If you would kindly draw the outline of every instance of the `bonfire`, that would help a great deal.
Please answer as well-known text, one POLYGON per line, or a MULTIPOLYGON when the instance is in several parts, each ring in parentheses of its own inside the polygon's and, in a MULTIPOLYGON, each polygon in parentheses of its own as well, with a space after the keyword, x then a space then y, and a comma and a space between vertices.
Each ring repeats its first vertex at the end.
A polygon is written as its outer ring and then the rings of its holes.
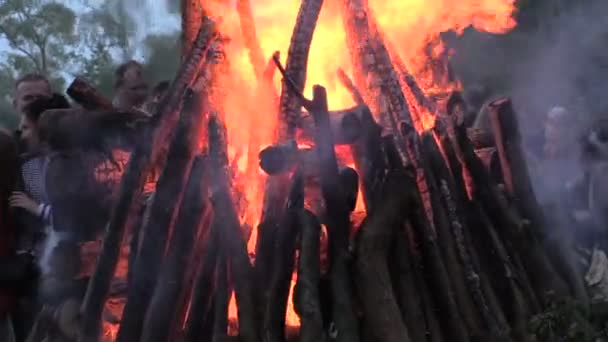
MULTIPOLYGON (((247 342, 268 341, 469 341, 475 338, 488 341, 520 341, 527 338, 527 321, 557 298, 585 300, 576 276, 563 254, 547 252, 554 247, 541 240, 545 221, 534 196, 521 150, 516 117, 509 99, 500 99, 490 104, 493 132, 470 132, 462 125, 461 85, 449 68, 450 51, 443 46, 438 34, 448 30, 459 32, 470 26, 498 34, 514 28, 512 0, 466 0, 455 2, 412 0, 288 0, 222 1, 182 0, 183 58, 179 73, 145 129, 146 143, 139 146, 130 157, 99 260, 82 306, 79 341, 97 341, 102 334, 115 341, 221 341, 233 339, 247 342), (135 221, 139 198, 152 165, 165 165, 157 184, 121 323, 102 326, 102 313, 125 233, 135 221)), ((82 98, 101 108, 112 106, 89 91, 82 98)))

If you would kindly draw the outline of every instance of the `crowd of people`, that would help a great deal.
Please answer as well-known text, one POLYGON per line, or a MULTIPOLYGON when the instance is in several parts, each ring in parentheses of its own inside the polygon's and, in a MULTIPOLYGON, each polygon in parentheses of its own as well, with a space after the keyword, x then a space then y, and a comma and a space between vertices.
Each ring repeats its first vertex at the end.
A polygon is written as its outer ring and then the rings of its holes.
MULTIPOLYGON (((59 310, 81 300, 101 246, 102 233, 108 220, 121 175, 133 145, 128 139, 105 139, 103 149, 80 144, 66 144, 53 130, 64 113, 82 113, 83 109, 67 100, 62 94, 55 92, 47 78, 38 74, 26 74, 14 83, 13 106, 20 117, 18 129, 14 132, 0 128, 0 341, 24 341, 36 325, 43 311, 59 310)), ((144 116, 151 112, 169 86, 168 82, 161 82, 151 90, 143 74, 143 68, 138 62, 130 61, 116 69, 113 103, 118 112, 134 111, 144 116)), ((116 275, 110 295, 119 298, 125 298, 127 275, 123 267, 116 275)), ((119 321, 120 310, 108 309, 103 318, 113 322, 119 321)), ((52 329, 54 336, 49 341, 71 340, 62 329, 52 329)), ((127 255, 129 242, 125 241, 127 255)), ((93 132, 80 132, 85 135, 93 132)))
MULTIPOLYGON (((133 147, 128 139, 108 139, 104 143, 110 152, 87 145, 69 144, 53 135, 49 128, 57 124, 57 113, 82 112, 81 108, 53 90, 47 78, 37 74, 28 74, 18 79, 14 84, 13 102, 15 111, 21 116, 17 132, 0 129, 0 341, 24 341, 35 326, 42 309, 60 310, 68 303, 78 303, 83 296, 100 249, 103 230, 110 216, 122 171, 133 147)), ((595 296, 608 302, 608 272, 597 281, 598 263, 604 260, 608 271, 608 259, 604 252, 608 246, 604 230, 608 219, 608 134, 608 124, 600 121, 590 129, 578 128, 578 118, 565 108, 555 106, 546 116, 542 146, 537 153, 530 153, 529 164, 537 196, 551 218, 570 231, 573 246, 583 257, 587 279, 606 284, 606 291, 596 286, 595 296)), ((162 82, 150 89, 145 79, 142 66, 133 60, 117 67, 113 105, 120 112, 136 111, 148 116, 168 89, 169 82, 162 82)), ((128 275, 123 266, 115 277, 111 294, 120 308, 128 283, 128 275)), ((128 253, 137 247, 138 232, 129 232, 130 240, 125 242, 125 254, 129 265, 138 253, 128 253)), ((464 115, 468 125, 483 127, 483 115, 464 115)), ((107 311, 103 318, 117 324, 120 319, 120 309, 107 311)), ((70 340, 63 329, 54 329, 50 341, 70 340)), ((147 191, 141 200, 148 204, 152 191, 147 191)))

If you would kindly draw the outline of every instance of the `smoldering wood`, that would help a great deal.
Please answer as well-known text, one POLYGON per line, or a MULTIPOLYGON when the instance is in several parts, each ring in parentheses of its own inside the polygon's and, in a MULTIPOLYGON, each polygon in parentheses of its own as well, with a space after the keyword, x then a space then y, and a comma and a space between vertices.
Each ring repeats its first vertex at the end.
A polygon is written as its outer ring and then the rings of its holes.
POLYGON ((88 110, 114 111, 115 109, 111 101, 99 93, 100 92, 83 79, 79 77, 76 77, 67 89, 66 94, 70 96, 73 100, 84 108, 88 110))
MULTIPOLYGON (((130 285, 119 334, 120 338, 130 341, 139 340, 143 332, 144 324, 149 305, 156 287, 164 258, 168 239, 175 227, 174 219, 178 213, 186 184, 198 146, 198 141, 204 125, 204 117, 201 113, 202 106, 201 97, 197 94, 190 92, 182 111, 178 128, 174 139, 171 143, 167 158, 167 166, 163 171, 158 180, 154 197, 151 204, 150 217, 143 228, 143 237, 139 253, 134 265, 134 276, 130 285)), ((158 328, 163 328, 159 322, 152 321, 148 333, 163 335, 169 333, 169 327, 165 326, 167 330, 149 331, 158 328)), ((156 303, 161 306, 168 303, 156 303)))
POLYGON ((320 238, 321 226, 314 214, 309 211, 305 210, 299 212, 298 218, 301 228, 301 233, 298 264, 298 275, 296 284, 294 290, 294 308, 299 317, 301 322, 300 331, 300 341, 305 342, 323 342, 327 340, 323 325, 323 319, 321 309, 319 288, 320 280, 320 238))
MULTIPOLYGON (((300 6, 295 25, 292 34, 286 61, 285 71, 289 78, 293 80, 299 92, 303 91, 306 79, 308 58, 313 35, 322 6, 324 0, 303 0, 300 6)), ((294 137, 295 131, 299 117, 302 104, 294 93, 289 90, 284 79, 279 102, 280 113, 284 117, 279 121, 279 125, 285 125, 285 127, 279 129, 279 135, 289 139, 294 137)))
POLYGON ((142 339, 146 341, 150 340, 165 341, 169 339, 171 328, 176 326, 179 316, 174 314, 180 311, 177 306, 180 294, 184 290, 184 282, 189 260, 196 240, 191 237, 195 236, 205 214, 207 197, 206 186, 206 170, 207 166, 206 157, 198 156, 193 161, 190 174, 180 206, 178 216, 168 249, 167 255, 160 269, 159 278, 154 291, 145 320, 142 339))
POLYGON ((467 135, 469 138, 475 149, 480 149, 484 148, 495 147, 494 136, 490 133, 478 128, 467 128, 467 135))
POLYGON ((274 259, 272 276, 269 280, 270 295, 266 304, 263 325, 262 340, 266 342, 278 342, 285 341, 285 318, 287 311, 287 303, 295 261, 296 238, 300 232, 300 212, 304 210, 304 181, 302 173, 298 170, 296 170, 285 210, 283 212, 283 218, 280 226, 277 232, 274 248, 274 259))
MULTIPOLYGON (((409 342, 410 338, 407 328, 402 319, 393 291, 389 273, 388 256, 389 247, 395 236, 396 230, 400 228, 403 221, 408 198, 401 193, 405 188, 402 180, 403 176, 394 171, 387 178, 382 187, 384 197, 379 199, 383 206, 365 218, 357 238, 355 269, 356 287, 363 309, 363 318, 374 337, 379 341, 396 342, 409 342)), ((410 192, 416 189, 409 189, 410 192)))
POLYGON ((100 333, 101 317, 112 277, 115 271, 121 246, 127 226, 137 221, 136 217, 139 212, 140 203, 139 199, 150 165, 155 165, 157 160, 162 153, 161 146, 170 140, 176 124, 181 100, 188 86, 193 82, 199 69, 204 62, 204 58, 210 43, 215 38, 215 24, 209 19, 205 17, 190 53, 180 68, 178 73, 166 96, 160 104, 148 132, 144 135, 150 143, 136 147, 122 179, 116 203, 104 237, 103 247, 95 270, 90 280, 82 306, 83 318, 78 342, 96 342, 100 333))
POLYGON ((189 55, 192 48, 204 16, 206 15, 202 5, 203 2, 196 0, 181 0, 181 12, 182 16, 181 25, 181 53, 182 59, 189 55))
MULTIPOLYGON (((532 182, 522 146, 518 120, 510 98, 500 98, 487 105, 490 112, 490 119, 503 172, 503 177, 507 190, 514 198, 517 206, 522 212, 524 216, 530 219, 538 238, 543 239, 549 228, 549 223, 539 203, 533 189, 532 182)), ((589 306, 589 300, 585 285, 575 262, 576 258, 564 239, 558 238, 544 241, 549 254, 557 268, 568 283, 574 296, 582 305, 589 306)))
POLYGON ((358 195, 359 187, 359 177, 357 173, 353 168, 347 167, 341 167, 339 170, 339 176, 342 187, 343 188, 346 201, 347 208, 349 212, 354 211, 356 207, 356 203, 358 195))
POLYGON ((230 269, 238 308, 239 336, 246 342, 257 342, 261 340, 258 331, 258 321, 254 301, 253 270, 249 260, 246 243, 241 233, 239 220, 231 197, 229 179, 227 172, 227 143, 225 135, 225 128, 216 116, 212 115, 209 120, 209 141, 212 184, 211 199, 216 222, 220 223, 220 244, 230 258, 230 269))
POLYGON ((355 342, 359 341, 359 334, 358 323, 352 298, 352 289, 348 266, 350 258, 348 248, 349 244, 350 222, 349 213, 343 188, 340 182, 331 129, 328 110, 326 89, 316 84, 313 88, 313 99, 306 109, 312 114, 316 125, 315 145, 318 149, 318 157, 320 161, 320 183, 328 214, 329 255, 330 263, 329 277, 332 296, 332 318, 338 332, 336 340, 340 342, 344 341, 355 342))
MULTIPOLYGON (((331 130, 334 137, 334 143, 337 145, 346 145, 355 143, 361 136, 363 127, 361 121, 364 114, 363 112, 367 109, 363 104, 352 108, 329 112, 331 130)), ((299 126, 301 128, 302 132, 301 138, 305 140, 312 140, 314 137, 314 132, 315 128, 313 118, 302 114, 299 126)))

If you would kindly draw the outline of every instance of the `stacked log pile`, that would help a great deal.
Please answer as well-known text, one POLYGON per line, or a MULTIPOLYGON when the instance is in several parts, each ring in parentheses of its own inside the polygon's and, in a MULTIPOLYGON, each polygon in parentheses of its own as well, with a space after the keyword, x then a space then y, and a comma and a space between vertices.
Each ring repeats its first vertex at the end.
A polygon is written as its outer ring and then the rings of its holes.
MULTIPOLYGON (((308 51, 322 0, 303 0, 284 69, 275 55, 274 60, 284 79, 278 109, 280 123, 275 145, 260 152, 259 163, 269 175, 254 262, 250 261, 234 195, 222 110, 206 94, 187 91, 197 74, 206 74, 205 52, 218 38, 214 25, 204 16, 196 38, 191 27, 183 27, 193 48, 186 48, 183 68, 167 98, 151 121, 147 136, 153 143, 143 144, 134 152, 124 177, 99 260, 82 308, 80 341, 98 341, 101 312, 123 236, 138 209, 134 200, 141 192, 149 163, 163 157, 156 151, 161 142, 172 141, 165 168, 158 183, 149 221, 146 225, 118 338, 122 341, 211 341, 282 342, 290 340, 313 341, 531 341, 528 321, 557 301, 575 299, 586 304, 586 294, 568 253, 548 253, 556 244, 545 241, 546 221, 536 201, 519 142, 515 114, 508 98, 492 102, 493 142, 485 135, 466 130, 453 107, 442 108, 425 94, 400 61, 393 64, 395 54, 387 44, 364 0, 342 0, 344 22, 355 70, 353 81, 341 70, 340 77, 358 106, 344 111, 329 111, 326 91, 320 84, 313 87, 313 99, 303 97, 308 51), (325 212, 313 213, 304 206, 304 190, 311 177, 318 181, 325 212), (292 273, 298 273, 293 302, 302 325, 294 338, 285 320, 292 273), (237 337, 229 336, 228 299, 234 289, 238 311, 237 337), (350 219, 359 187, 363 195, 367 217, 355 226, 350 219), (355 171, 337 163, 336 145, 350 146, 355 162, 355 171), (435 115, 435 127, 423 132, 418 114, 423 110, 435 115), (299 149, 294 137, 298 129, 315 145, 309 149, 299 149), (494 147, 491 163, 485 163, 476 146, 494 147), (201 135, 207 139, 202 151, 195 141, 201 135), (320 239, 323 224, 327 231, 327 241, 320 239), (311 118, 301 116, 303 106, 311 118)), ((255 73, 262 79, 262 62, 248 1, 239 4, 255 73)), ((91 106, 106 107, 103 101, 91 100, 91 106)), ((185 25, 191 25, 197 15, 191 15, 185 25)))

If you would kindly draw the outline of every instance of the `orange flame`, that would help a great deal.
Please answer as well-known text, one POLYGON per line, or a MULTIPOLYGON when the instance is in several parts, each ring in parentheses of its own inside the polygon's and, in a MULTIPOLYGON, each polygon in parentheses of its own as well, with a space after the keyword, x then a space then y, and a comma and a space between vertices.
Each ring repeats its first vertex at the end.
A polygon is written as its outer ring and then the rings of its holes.
MULTIPOLYGON (((437 81, 429 70, 429 58, 437 58, 445 52, 438 38, 439 33, 449 30, 460 32, 471 25, 480 30, 497 33, 507 32, 516 25, 512 15, 514 11, 514 0, 463 0, 457 1, 435 0, 369 0, 369 5, 375 16, 379 27, 394 45, 392 53, 400 57, 416 78, 423 90, 428 94, 447 91, 460 87, 456 82, 451 84, 437 81)), ((260 148, 272 144, 277 123, 276 107, 270 92, 261 93, 242 37, 239 18, 234 1, 210 1, 204 1, 205 8, 215 17, 221 17, 220 30, 231 39, 227 47, 227 54, 231 70, 226 76, 227 93, 225 118, 228 132, 230 158, 238 158, 234 163, 238 167, 248 208, 242 215, 242 221, 251 224, 254 228, 248 247, 253 252, 257 224, 261 214, 264 176, 261 170, 246 171, 250 136, 255 133, 260 139, 260 148)), ((327 88, 330 109, 341 109, 354 105, 351 95, 341 84, 336 74, 337 68, 341 68, 352 76, 353 72, 345 39, 345 32, 340 14, 341 0, 325 0, 313 39, 309 59, 305 95, 310 97, 312 85, 320 84, 327 88)), ((257 35, 264 55, 269 58, 276 49, 281 52, 284 59, 288 50, 292 31, 301 1, 293 0, 251 0, 257 35)), ((434 125, 434 117, 420 108, 415 108, 421 114, 424 130, 434 125)), ((289 324, 298 324, 298 318, 290 308, 287 319, 289 324)), ((230 312, 231 319, 235 319, 236 311, 232 300, 230 312)), ((280 77, 275 77, 276 90, 280 90, 280 77)), ((408 101, 413 106, 411 94, 406 94, 408 101)), ((359 197, 358 210, 363 208, 359 197)))

